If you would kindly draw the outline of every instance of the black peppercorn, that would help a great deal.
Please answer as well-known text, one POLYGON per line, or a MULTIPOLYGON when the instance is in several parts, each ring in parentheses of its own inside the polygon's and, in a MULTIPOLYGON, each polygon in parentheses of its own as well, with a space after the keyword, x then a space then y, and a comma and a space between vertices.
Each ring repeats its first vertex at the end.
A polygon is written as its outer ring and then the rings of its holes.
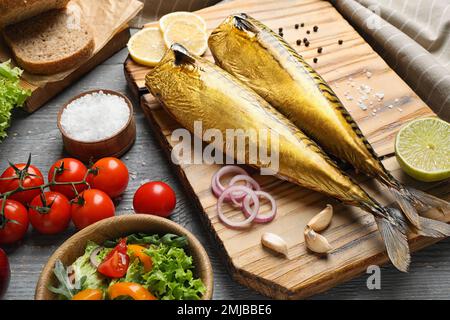
POLYGON ((310 30, 307 30, 306 33, 309 34, 310 34, 310 30))
POLYGON ((306 47, 309 47, 309 43, 310 45, 309 41, 306 41, 305 44, 306 47))
POLYGON ((295 24, 294 28, 295 26, 295 29, 299 29, 299 24, 295 24))
POLYGON ((317 32, 318 30, 318 26, 314 26, 313 29, 314 32, 317 32))
POLYGON ((280 37, 283 37, 284 35, 281 31, 279 34, 280 37))
POLYGON ((340 45, 344 44, 343 43, 343 40, 339 40, 338 43, 340 45))
POLYGON ((316 59, 315 57, 313 60, 314 63, 317 63, 318 61, 317 57, 316 59))
POLYGON ((283 32, 283 28, 281 26, 279 29, 279 33, 282 33, 283 32))
POLYGON ((323 49, 322 47, 319 47, 317 51, 318 53, 322 53, 323 49))
POLYGON ((301 45, 301 41, 299 38, 296 42, 296 43, 298 46, 301 45))
POLYGON ((305 24, 303 23, 301 23, 301 27, 304 27, 305 24))

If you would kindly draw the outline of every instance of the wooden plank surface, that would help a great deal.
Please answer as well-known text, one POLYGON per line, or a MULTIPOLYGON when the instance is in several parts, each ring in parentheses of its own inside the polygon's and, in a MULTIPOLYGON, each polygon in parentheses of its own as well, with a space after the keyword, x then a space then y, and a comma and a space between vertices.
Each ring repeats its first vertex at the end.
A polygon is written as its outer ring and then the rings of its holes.
POLYGON ((25 80, 20 81, 22 86, 31 90, 32 94, 27 100, 24 106, 25 111, 32 113, 41 107, 56 95, 65 89, 94 68, 125 47, 130 37, 130 30, 128 26, 126 26, 121 30, 98 52, 89 59, 83 63, 74 71, 65 78, 59 81, 49 83, 41 87, 30 83, 25 80))
MULTIPOLYGON (((216 242, 211 240, 206 228, 201 224, 199 210, 193 206, 190 197, 185 191, 173 169, 170 165, 136 101, 134 101, 137 124, 137 140, 133 148, 122 159, 135 175, 117 208, 118 211, 130 210, 134 191, 145 179, 162 180, 168 183, 175 189, 177 196, 177 207, 171 219, 184 226, 194 233, 205 246, 213 265, 215 282, 214 299, 229 299, 241 301, 264 298, 256 292, 247 288, 232 280, 219 255, 221 251, 216 242)), ((8 159, 14 162, 24 161, 28 153, 32 151, 34 163, 44 170, 60 157, 64 156, 61 139, 56 124, 56 117, 60 107, 72 97, 84 91, 101 87, 119 91, 131 97, 123 73, 123 62, 128 54, 126 48, 97 67, 80 81, 76 82, 39 110, 30 115, 20 110, 14 113, 9 135, 0 145, 0 170, 6 168, 8 159)), ((390 264, 381 268, 381 290, 369 290, 366 285, 367 275, 361 276, 313 297, 319 299, 449 299, 450 293, 450 238, 413 254, 413 261, 409 274, 398 273, 390 264)), ((72 226, 66 233, 56 236, 42 236, 31 230, 23 242, 17 245, 6 248, 11 264, 12 276, 9 290, 4 298, 10 300, 33 299, 35 285, 44 264, 56 248, 75 231, 72 226)))
MULTIPOLYGON (((381 264, 387 261, 383 246, 372 217, 359 210, 336 204, 336 216, 331 226, 325 233, 335 249, 326 260, 306 252, 302 230, 308 220, 331 199, 273 178, 255 176, 265 189, 275 195, 279 206, 277 219, 266 226, 256 226, 245 232, 227 229, 218 220, 214 204, 215 200, 209 189, 211 178, 218 166, 188 165, 177 168, 183 183, 203 215, 203 221, 213 234, 220 247, 234 278, 241 283, 271 297, 280 298, 302 298, 325 290, 362 272, 371 264, 381 264), (260 235, 268 231, 278 233, 286 239, 291 249, 289 260, 280 258, 263 249, 260 244, 260 235)), ((237 12, 246 12, 275 29, 283 27, 284 38, 292 44, 306 36, 306 30, 312 30, 308 37, 311 47, 297 47, 302 54, 330 84, 345 104, 379 155, 385 157, 385 164, 392 173, 402 179, 401 171, 393 156, 393 140, 400 127, 409 120, 434 114, 371 48, 328 2, 317 0, 293 1, 242 1, 238 0, 199 11, 207 22, 208 30, 212 29, 229 14, 237 12), (371 89, 369 110, 363 110, 357 105, 360 85, 369 85, 371 89), (294 23, 305 23, 305 28, 299 31, 294 29, 294 23), (324 47, 324 54, 317 55, 317 47, 324 47), (374 93, 383 93, 383 99, 374 98, 374 93), (319 33, 312 32, 313 25, 319 25, 319 33), (320 57, 317 65, 312 62, 314 57, 320 57), (341 47, 337 42, 338 38, 344 41, 341 47)), ((143 109, 167 152, 173 147, 170 137, 171 131, 179 127, 157 104, 150 95, 143 95, 142 102, 143 109)), ((146 91, 143 80, 148 70, 127 59, 125 66, 125 73, 133 93, 139 95, 146 91)), ((361 183, 382 202, 389 204, 392 200, 372 181, 362 179, 361 183)), ((411 246, 414 251, 432 243, 433 240, 412 236, 411 246)), ((431 191, 448 198, 448 184, 434 185, 431 191)), ((211 58, 209 51, 205 56, 211 58)), ((430 189, 429 185, 420 187, 430 189)))

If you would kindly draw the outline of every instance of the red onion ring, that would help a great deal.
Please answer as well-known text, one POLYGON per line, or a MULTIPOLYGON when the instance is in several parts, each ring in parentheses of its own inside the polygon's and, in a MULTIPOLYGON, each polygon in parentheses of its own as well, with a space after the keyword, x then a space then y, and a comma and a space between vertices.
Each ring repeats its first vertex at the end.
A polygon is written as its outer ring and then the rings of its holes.
POLYGON ((259 209, 259 201, 258 197, 255 192, 251 189, 247 187, 243 186, 231 186, 226 188, 223 192, 218 199, 217 204, 217 210, 219 218, 223 223, 229 227, 236 228, 244 228, 250 225, 255 218, 258 213, 259 209), (222 210, 222 205, 224 201, 226 196, 235 191, 245 192, 252 200, 255 208, 249 208, 250 210, 248 211, 249 215, 246 220, 240 221, 233 221, 227 218, 224 214, 222 210))
POLYGON ((92 251, 90 255, 90 263, 91 263, 93 267, 97 268, 100 264, 101 263, 98 259, 98 255, 103 248, 102 246, 99 246, 92 251))
MULTIPOLYGON (((275 200, 269 193, 262 191, 257 190, 259 191, 254 191, 254 193, 258 196, 258 200, 261 197, 268 199, 271 203, 272 208, 269 214, 265 214, 263 215, 258 213, 256 217, 253 220, 254 222, 259 223, 267 223, 271 221, 275 218, 277 210, 277 208, 275 200)), ((248 194, 247 194, 244 199, 242 203, 242 210, 245 216, 248 217, 253 213, 252 210, 250 203, 251 198, 250 198, 248 194)))
MULTIPOLYGON (((230 181, 229 186, 233 186, 236 182, 241 181, 245 181, 247 187, 253 187, 251 188, 255 191, 259 191, 261 189, 260 186, 251 176, 247 175, 235 175, 230 181)), ((237 193, 231 193, 230 196, 230 200, 237 206, 242 206, 243 204, 242 202, 247 195, 247 194, 243 192, 239 192, 239 194, 235 195, 237 193)))
MULTIPOLYGON (((219 198, 226 188, 227 187, 223 186, 220 180, 224 175, 231 173, 236 173, 240 175, 247 175, 248 177, 248 174, 245 170, 240 167, 231 165, 228 165, 223 167, 216 172, 212 178, 211 186, 212 190, 212 191, 217 198, 219 198)), ((225 201, 229 201, 232 199, 229 197, 225 199, 225 201)))
POLYGON ((75 284, 76 279, 75 275, 75 271, 72 265, 71 265, 69 266, 68 266, 66 270, 68 279, 70 284, 73 285, 75 284))

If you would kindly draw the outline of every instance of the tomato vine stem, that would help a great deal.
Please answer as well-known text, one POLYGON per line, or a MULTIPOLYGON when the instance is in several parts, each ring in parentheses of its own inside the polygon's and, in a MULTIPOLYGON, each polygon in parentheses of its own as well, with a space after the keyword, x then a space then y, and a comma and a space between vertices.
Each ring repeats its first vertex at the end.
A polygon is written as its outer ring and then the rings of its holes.
MULTIPOLYGON (((19 192, 23 192, 40 189, 42 194, 44 193, 44 190, 53 186, 58 186, 71 185, 77 197, 79 196, 78 189, 77 191, 76 186, 84 184, 90 189, 90 185, 87 181, 89 174, 94 173, 96 169, 89 168, 85 174, 83 180, 74 182, 57 182, 56 179, 58 168, 55 168, 55 171, 52 180, 45 184, 37 186, 27 187, 23 187, 23 180, 29 175, 27 172, 23 173, 22 172, 18 173, 15 177, 8 178, 6 179, 2 178, 1 180, 10 180, 19 179, 19 185, 16 189, 8 191, 9 192, 0 193, 0 198, 2 199, 2 203, 0 211, 0 229, 4 226, 5 222, 4 215, 4 211, 6 204, 6 200, 13 195, 19 192)), ((24 171, 29 169, 27 165, 23 170, 18 171, 24 171)))

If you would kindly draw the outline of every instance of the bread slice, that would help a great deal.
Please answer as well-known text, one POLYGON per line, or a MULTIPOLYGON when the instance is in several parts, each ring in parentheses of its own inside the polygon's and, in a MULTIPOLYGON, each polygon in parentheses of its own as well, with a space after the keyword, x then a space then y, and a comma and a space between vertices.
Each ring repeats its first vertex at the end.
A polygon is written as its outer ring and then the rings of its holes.
POLYGON ((4 38, 11 49, 18 65, 30 73, 45 75, 57 73, 71 69, 91 56, 94 49, 94 40, 88 25, 83 20, 76 11, 64 9, 62 10, 52 10, 37 16, 7 27, 3 31, 4 38))
POLYGON ((60 9, 65 7, 70 0, 0 0, 0 27, 19 22, 53 9, 60 9))

